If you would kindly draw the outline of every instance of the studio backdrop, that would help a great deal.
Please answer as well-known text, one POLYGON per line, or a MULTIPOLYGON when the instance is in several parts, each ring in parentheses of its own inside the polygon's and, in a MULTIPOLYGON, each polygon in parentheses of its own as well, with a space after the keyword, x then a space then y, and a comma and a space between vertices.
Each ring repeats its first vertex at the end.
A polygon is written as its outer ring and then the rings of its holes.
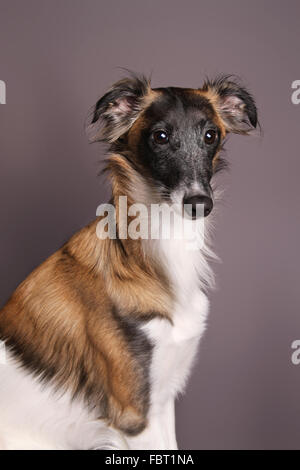
POLYGON ((217 279, 217 289, 210 293, 211 304, 207 330, 201 342, 196 364, 185 394, 177 403, 177 431, 180 449, 300 449, 300 355, 296 354, 300 344, 300 260, 299 251, 300 229, 300 160, 299 156, 300 114, 299 24, 300 6, 298 1, 260 0, 160 1, 42 0, 0 0, 0 157, 1 161, 0 208, 0 303, 2 307, 17 286, 30 272, 80 228, 96 217, 96 207, 110 198, 110 189, 103 176, 98 176, 105 150, 100 144, 90 145, 85 132, 85 122, 91 107, 110 85, 124 74, 122 67, 151 76, 153 87, 167 86, 200 87, 205 78, 227 73, 239 76, 256 98, 262 131, 254 137, 230 137, 226 143, 224 153, 231 169, 220 178, 225 191, 218 212, 214 241, 215 250, 222 262, 213 264, 217 279))

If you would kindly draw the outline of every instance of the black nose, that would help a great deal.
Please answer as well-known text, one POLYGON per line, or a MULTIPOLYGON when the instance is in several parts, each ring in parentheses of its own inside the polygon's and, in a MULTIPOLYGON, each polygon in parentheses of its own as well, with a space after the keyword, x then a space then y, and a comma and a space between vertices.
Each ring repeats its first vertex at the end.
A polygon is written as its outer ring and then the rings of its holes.
MULTIPOLYGON (((212 198, 206 195, 199 194, 195 194, 191 196, 187 195, 183 198, 184 209, 187 215, 193 219, 197 219, 197 213, 196 209, 197 205, 202 205, 204 206, 203 211, 204 209, 204 217, 208 216, 212 210, 213 206, 213 203, 212 198)), ((201 211, 200 214, 201 216, 201 211)))

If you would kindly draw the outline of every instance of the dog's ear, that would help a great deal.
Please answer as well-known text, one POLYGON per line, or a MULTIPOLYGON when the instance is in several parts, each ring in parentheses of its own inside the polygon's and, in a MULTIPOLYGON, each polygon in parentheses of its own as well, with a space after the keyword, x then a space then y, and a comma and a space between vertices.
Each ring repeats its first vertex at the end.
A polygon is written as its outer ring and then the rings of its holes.
POLYGON ((224 77, 220 77, 213 81, 207 80, 202 89, 203 91, 207 92, 208 96, 215 106, 223 122, 226 132, 231 132, 241 134, 248 134, 257 127, 258 122, 257 117, 257 111, 254 99, 248 91, 236 81, 231 79, 231 77, 226 76, 224 77))
POLYGON ((96 125, 98 128, 95 135, 92 139, 94 141, 103 141, 111 143, 117 140, 128 131, 141 112, 144 108, 146 103, 146 97, 150 95, 151 91, 150 82, 147 78, 143 76, 131 75, 130 77, 122 79, 114 84, 103 97, 99 99, 94 108, 91 125, 96 125))

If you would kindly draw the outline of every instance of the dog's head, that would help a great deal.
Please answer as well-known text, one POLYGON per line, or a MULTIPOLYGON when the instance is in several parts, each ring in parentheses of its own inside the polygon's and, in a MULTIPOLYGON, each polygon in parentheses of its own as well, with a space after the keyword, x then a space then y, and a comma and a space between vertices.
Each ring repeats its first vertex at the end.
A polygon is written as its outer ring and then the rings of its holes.
POLYGON ((212 81, 206 81, 202 87, 198 89, 169 87, 152 89, 148 80, 144 77, 132 76, 115 83, 110 89, 97 103, 93 113, 92 124, 100 123, 101 125, 95 139, 109 143, 112 151, 116 151, 124 155, 138 171, 148 177, 169 200, 189 205, 193 209, 192 216, 196 215, 196 204, 204 204, 204 215, 208 215, 213 207, 213 196, 210 183, 213 175, 218 169, 220 160, 219 155, 225 136, 230 132, 241 134, 247 134, 257 126, 257 113, 255 103, 250 93, 242 86, 228 77, 222 77, 212 81))

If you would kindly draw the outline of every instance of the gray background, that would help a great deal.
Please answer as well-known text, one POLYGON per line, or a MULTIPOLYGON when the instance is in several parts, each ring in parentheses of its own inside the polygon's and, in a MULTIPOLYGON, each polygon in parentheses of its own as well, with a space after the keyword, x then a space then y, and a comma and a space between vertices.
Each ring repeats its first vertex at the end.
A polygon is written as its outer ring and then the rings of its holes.
POLYGON ((28 0, 24 1, 0 0, 0 78, 7 83, 7 105, 0 105, 1 213, 0 252, 1 256, 0 293, 1 305, 30 271, 56 249, 75 231, 94 218, 97 205, 107 199, 109 191, 97 174, 103 153, 100 146, 88 144, 84 131, 84 121, 91 105, 121 73, 116 66, 123 66, 146 74, 153 73, 153 86, 200 86, 205 76, 225 72, 238 74, 251 89, 257 101, 264 132, 263 138, 231 137, 227 145, 227 157, 231 164, 231 171, 223 180, 228 187, 220 212, 214 245, 223 262, 215 266, 219 289, 211 295, 212 303, 208 329, 200 347, 200 354, 186 393, 177 406, 177 428, 180 447, 194 449, 300 448, 300 368, 291 363, 291 342, 300 338, 299 295, 300 262, 298 253, 300 231, 299 214, 299 133, 300 107, 291 103, 291 82, 299 78, 299 1, 257 0, 164 1, 28 0))

